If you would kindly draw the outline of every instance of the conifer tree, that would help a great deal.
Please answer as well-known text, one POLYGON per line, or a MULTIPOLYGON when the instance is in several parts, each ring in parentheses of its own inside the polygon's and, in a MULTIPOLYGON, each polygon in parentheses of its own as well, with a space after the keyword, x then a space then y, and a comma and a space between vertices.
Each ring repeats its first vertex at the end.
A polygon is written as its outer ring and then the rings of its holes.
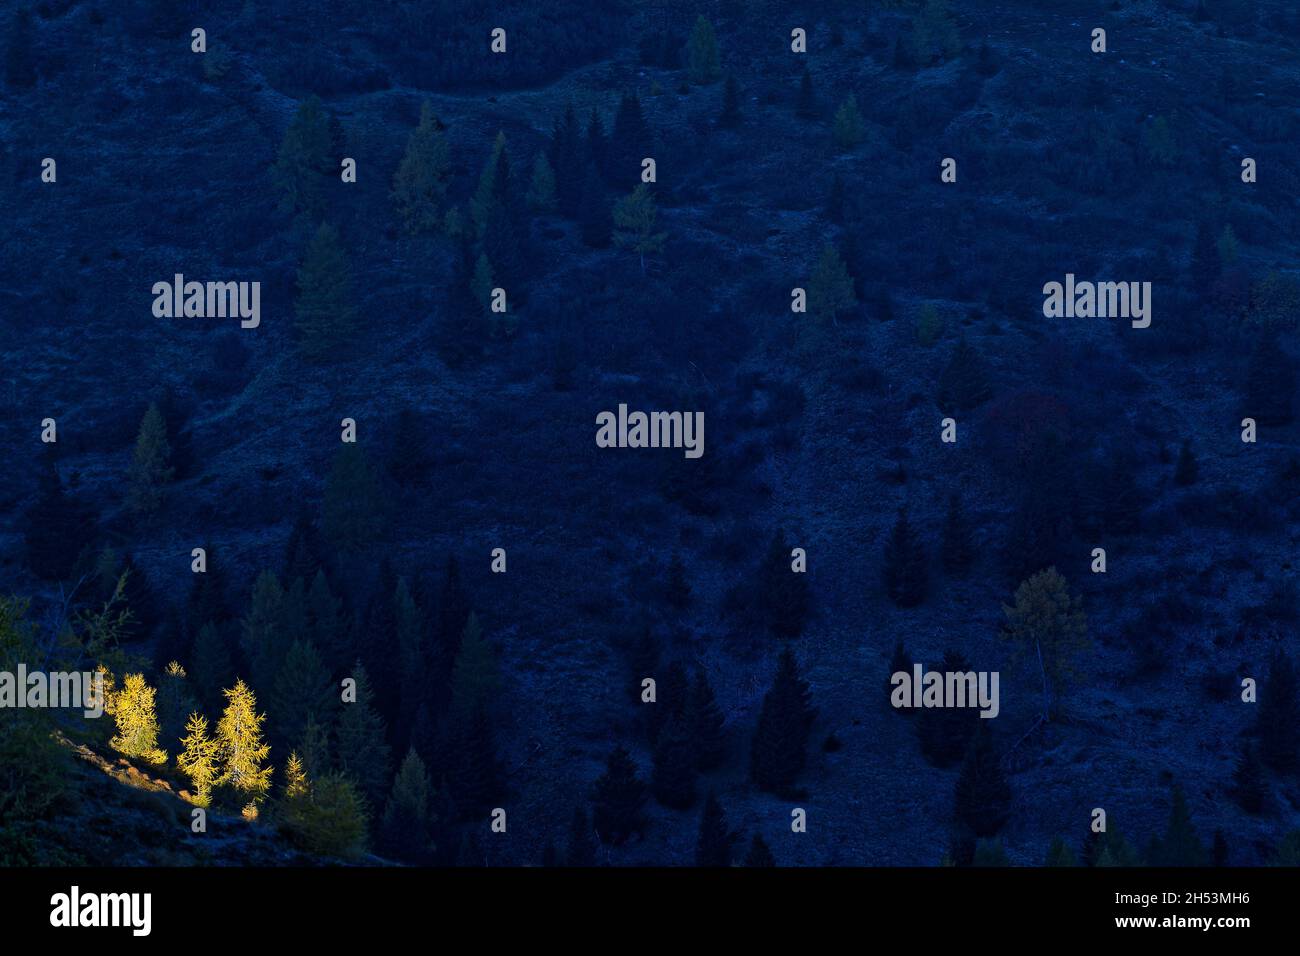
POLYGON ((1257 726, 1261 756, 1265 764, 1279 773, 1288 774, 1296 770, 1300 756, 1300 698, 1297 694, 1297 682, 1292 660, 1279 646, 1272 656, 1268 677, 1261 690, 1257 726))
POLYGON ((11 20, 5 47, 4 62, 5 82, 12 89, 26 89, 37 83, 37 73, 32 56, 33 44, 31 13, 26 7, 16 9, 11 20))
POLYGON ((448 733, 447 780, 462 820, 472 819, 501 800, 501 771, 498 763, 491 719, 486 704, 480 703, 468 709, 454 708, 450 716, 448 733))
POLYGON ((384 514, 375 474, 361 446, 355 443, 341 443, 325 486, 321 523, 324 536, 339 552, 357 553, 378 539, 383 534, 384 514))
POLYGON ((190 778, 194 791, 193 803, 204 808, 209 805, 212 788, 219 778, 219 743, 208 736, 208 723, 206 718, 194 711, 189 717, 185 727, 185 736, 181 740, 181 750, 177 758, 178 768, 190 778))
POLYGON ((267 699, 275 740, 278 746, 299 742, 310 719, 327 728, 335 711, 335 697, 329 674, 325 668, 313 643, 308 640, 296 640, 288 650, 267 699))
POLYGON ((281 208, 292 214, 302 213, 319 220, 327 205, 327 191, 335 168, 340 158, 332 155, 333 145, 328 114, 318 97, 310 96, 301 103, 284 136, 273 171, 273 177, 282 193, 281 208))
POLYGON ((352 779, 370 807, 381 807, 388 790, 391 765, 391 750, 387 742, 385 724, 374 708, 373 693, 365 668, 358 662, 354 667, 352 676, 356 682, 356 698, 354 702, 343 704, 343 711, 338 721, 336 734, 338 770, 352 779))
POLYGON ((912 61, 923 67, 929 65, 934 58, 945 59, 956 55, 961 50, 961 39, 947 0, 924 0, 924 5, 913 15, 911 32, 908 39, 909 51, 912 61))
POLYGON ((441 678, 450 681, 453 661, 459 650, 471 611, 470 603, 461 582, 458 563, 454 555, 449 555, 439 593, 437 605, 436 637, 438 645, 443 649, 439 656, 445 659, 445 672, 441 678))
POLYGON ((156 403, 151 403, 141 423, 136 442, 130 475, 128 505, 133 512, 144 515, 155 513, 162 506, 165 487, 175 473, 169 462, 170 452, 164 419, 156 403))
POLYGON ((336 673, 346 665, 353 642, 351 638, 349 617, 344 609, 342 600, 334 596, 323 571, 318 570, 307 593, 307 604, 308 626, 327 672, 336 673))
POLYGON ((652 155, 650 131, 643 114, 639 98, 635 92, 623 93, 615 118, 613 133, 608 145, 609 162, 608 179, 621 193, 629 182, 635 182, 640 172, 642 159, 652 155))
POLYGON ((1058 836, 1053 839, 1048 851, 1045 862, 1045 866, 1052 867, 1070 867, 1077 866, 1078 862, 1073 852, 1065 840, 1058 836))
POLYGON ((644 782, 637 777, 635 767, 628 752, 623 747, 615 747, 607 757, 606 770, 595 782, 592 799, 593 811, 593 826, 602 842, 617 846, 624 844, 632 834, 640 832, 643 826, 642 810, 646 797, 644 782))
POLYGON ((220 690, 234 675, 234 667, 227 642, 215 623, 210 622, 202 626, 195 638, 191 654, 189 671, 193 676, 194 687, 199 700, 206 706, 215 708, 220 706, 220 690))
POLYGON ((648 736, 651 743, 656 743, 664 727, 671 717, 683 714, 688 701, 690 687, 688 674, 680 660, 673 660, 661 670, 658 676, 656 701, 650 712, 647 724, 648 736))
POLYGON ((326 773, 310 782, 307 793, 282 805, 282 825, 293 842, 314 855, 354 859, 364 852, 368 819, 363 799, 350 779, 339 773, 326 773))
POLYGON ((906 510, 901 509, 884 552, 884 582, 888 596, 899 607, 909 608, 917 606, 924 602, 928 592, 928 560, 925 548, 911 527, 906 510))
POLYGON ((351 270, 336 229, 327 223, 321 223, 307 248, 297 275, 297 297, 295 301, 296 326, 299 337, 299 345, 305 357, 314 362, 322 362, 340 355, 340 346, 346 344, 355 331, 355 315, 352 299, 351 270))
POLYGON ((241 642, 244 658, 248 663, 255 686, 270 687, 280 669, 286 647, 283 616, 284 592, 275 573, 263 570, 259 575, 255 583, 248 613, 243 620, 241 642))
POLYGON ((977 407, 989 398, 992 393, 983 361, 974 347, 962 336, 954 348, 952 355, 939 380, 938 405, 940 411, 949 414, 968 411, 977 407))
MULTIPOLYGON (((970 708, 943 707, 939 708, 923 708, 916 715, 916 729, 921 750, 928 760, 937 767, 948 767, 961 760, 968 750, 979 723, 983 722, 976 711, 970 708)), ((971 663, 961 654, 950 650, 945 653, 940 670, 944 673, 966 673, 973 669, 971 663)))
POLYGON ((776 866, 776 862, 766 842, 760 834, 755 833, 752 838, 750 846, 743 865, 748 868, 767 868, 776 866))
POLYGON ((576 216, 583 192, 586 164, 584 160, 580 129, 571 103, 560 120, 556 122, 549 147, 550 165, 554 172, 557 194, 561 211, 568 216, 576 216))
POLYGON ((791 549, 783 531, 777 531, 757 572, 755 601, 761 610, 768 630, 775 637, 786 639, 797 637, 802 633, 811 608, 811 593, 805 574, 793 571, 791 549))
POLYGON ((554 212, 558 202, 556 190, 556 182, 554 172, 545 152, 538 152, 534 160, 532 176, 527 196, 528 205, 533 211, 544 214, 554 212))
POLYGON ((764 697, 752 743, 751 756, 751 779, 760 789, 780 795, 790 793, 806 761, 807 741, 815 715, 807 682, 800 677, 793 653, 787 645, 780 655, 772 686, 764 697))
POLYGON ((290 800, 304 796, 310 791, 309 783, 303 763, 296 752, 290 752, 284 771, 285 782, 283 788, 283 797, 290 800))
POLYGON ((571 823, 565 861, 567 867, 593 867, 596 862, 596 847, 593 837, 591 825, 581 805, 575 807, 574 814, 571 823))
POLYGON ((1294 403, 1297 380, 1293 361, 1283 348, 1276 333, 1267 332, 1256 341, 1249 361, 1244 392, 1243 416, 1254 418, 1260 426, 1279 426, 1289 424, 1294 418, 1294 403))
POLYGON ((304 773, 311 778, 321 776, 329 771, 331 763, 329 734, 327 728, 317 721, 315 717, 309 715, 303 730, 296 743, 295 753, 299 754, 304 773))
POLYGON ((734 128, 740 125, 742 119, 739 87, 733 75, 728 74, 724 89, 722 111, 718 123, 725 128, 734 128))
POLYGON ((837 322, 838 315, 855 308, 858 304, 851 277, 838 250, 828 242, 824 246, 816 267, 810 279, 808 289, 808 307, 812 315, 822 321, 837 322))
POLYGON ((1011 789, 994 747, 993 736, 987 721, 976 718, 976 729, 962 766, 955 788, 955 816, 958 823, 978 838, 996 836, 1010 817, 1011 789))
POLYGON ((1181 446, 1176 466, 1174 477, 1175 484, 1184 487, 1192 485, 1197 481, 1198 469, 1196 458, 1191 450, 1189 440, 1184 440, 1181 446))
POLYGON ((1055 710, 1061 686, 1073 672, 1072 657, 1088 646, 1086 634, 1087 622, 1080 598, 1071 594, 1064 578, 1052 567, 1025 580, 1016 591, 1014 607, 1002 605, 1007 624, 1002 635, 1020 645, 1021 651, 1032 659, 1041 679, 1043 699, 1043 719, 1049 719, 1055 710))
POLYGON ((452 708, 466 712, 490 706, 499 682, 494 650, 484 636, 476 614, 471 612, 466 622, 452 672, 452 708))
POLYGON ((157 697, 159 724, 159 731, 163 740, 169 747, 182 738, 185 732, 186 715, 194 710, 196 702, 187 685, 187 673, 177 661, 171 660, 161 676, 157 697))
POLYGON ((612 218, 614 225, 613 239, 616 246, 635 253, 639 256, 642 274, 646 271, 645 261, 647 255, 661 252, 667 233, 656 231, 657 221, 657 211, 653 195, 645 183, 639 183, 631 194, 621 199, 614 205, 612 218))
POLYGON ((53 454, 43 455, 36 499, 24 518, 24 541, 29 569, 38 577, 46 581, 65 580, 71 573, 78 557, 94 533, 94 521, 89 511, 65 490, 53 454))
POLYGON ((819 111, 811 77, 805 65, 800 80, 800 86, 796 102, 796 114, 803 119, 813 119, 818 115, 819 111))
POLYGON ((392 625, 395 632, 401 719, 406 726, 413 725, 421 706, 434 702, 427 685, 431 678, 427 658, 430 651, 426 638, 424 617, 408 587, 404 577, 397 581, 392 593, 391 606, 392 625))
POLYGON ((1243 747, 1234 771, 1232 792, 1237 803, 1249 813, 1258 814, 1264 809, 1267 791, 1263 765, 1256 747, 1247 742, 1243 747))
POLYGON ((141 673, 126 675, 121 691, 115 695, 114 717, 117 733, 109 742, 113 748, 129 757, 141 758, 152 764, 166 763, 167 753, 157 747, 159 728, 156 712, 156 690, 147 685, 141 673))
POLYGON ((594 106, 590 111, 583 145, 583 150, 586 161, 591 164, 598 170, 603 170, 607 161, 608 142, 599 113, 594 106))
POLYGON ((407 753, 395 778, 384 812, 380 830, 380 844, 389 852, 422 863, 432 851, 432 785, 424 762, 412 748, 407 753))
POLYGON ((604 184, 594 166, 588 165, 585 168, 583 183, 580 189, 577 216, 582 237, 585 244, 593 248, 605 248, 610 243, 612 228, 611 209, 607 202, 604 184))
POLYGON ((300 504, 284 552, 283 582, 290 587, 295 579, 310 581, 322 565, 322 547, 319 533, 308 509, 300 504))
POLYGON ((839 107, 836 111, 833 124, 833 138, 836 145, 843 150, 849 150, 860 144, 865 136, 865 124, 859 109, 856 96, 851 94, 839 107))
POLYGON ((738 836, 729 830, 724 812, 715 794, 711 791, 706 798, 701 818, 699 833, 697 841, 695 862, 697 867, 729 867, 732 862, 733 845, 738 836))
POLYGON ((1209 858, 1193 827, 1188 806, 1181 787, 1174 786, 1169 820, 1163 838, 1156 842, 1148 864, 1155 866, 1207 866, 1209 858))
POLYGON ((725 718, 715 699, 714 693, 705 673, 701 670, 696 674, 687 697, 685 711, 685 723, 689 727, 694 750, 697 769, 703 772, 718 768, 727 754, 727 742, 725 728, 725 718))
POLYGON ((252 690, 240 679, 232 688, 222 691, 228 703, 217 726, 217 751, 222 767, 220 781, 231 785, 239 793, 247 796, 255 802, 261 799, 268 790, 273 769, 270 765, 264 765, 271 748, 261 740, 261 728, 265 717, 256 713, 256 699, 252 690))
POLYGON ((696 755, 689 727, 683 713, 671 715, 659 732, 654 751, 651 787, 656 800, 663 805, 675 809, 686 809, 696 801, 696 755))
POLYGON ((443 217, 442 206, 451 176, 448 144, 429 100, 422 103, 418 124, 409 137, 404 155, 394 176, 392 197, 399 219, 407 233, 413 235, 434 230, 441 224, 443 217))
POLYGON ((720 60, 716 36, 712 24, 702 15, 697 17, 688 44, 687 51, 688 71, 691 82, 700 85, 713 83, 721 76, 720 60))
POLYGON ((950 495, 943 530, 941 549, 941 558, 944 569, 950 574, 960 574, 969 569, 974 560, 975 550, 969 526, 963 511, 960 494, 954 491, 950 495))

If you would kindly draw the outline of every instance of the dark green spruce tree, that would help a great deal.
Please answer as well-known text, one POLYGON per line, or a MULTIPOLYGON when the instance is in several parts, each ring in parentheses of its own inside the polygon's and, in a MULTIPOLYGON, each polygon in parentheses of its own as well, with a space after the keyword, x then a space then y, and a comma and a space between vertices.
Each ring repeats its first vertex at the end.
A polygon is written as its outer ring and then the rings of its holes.
POLYGON ((751 756, 751 779, 760 789, 780 795, 792 793, 797 779, 805 764, 808 738, 816 712, 811 703, 811 690, 799 674, 797 663, 788 645, 780 655, 772 687, 765 695, 752 741, 751 756))

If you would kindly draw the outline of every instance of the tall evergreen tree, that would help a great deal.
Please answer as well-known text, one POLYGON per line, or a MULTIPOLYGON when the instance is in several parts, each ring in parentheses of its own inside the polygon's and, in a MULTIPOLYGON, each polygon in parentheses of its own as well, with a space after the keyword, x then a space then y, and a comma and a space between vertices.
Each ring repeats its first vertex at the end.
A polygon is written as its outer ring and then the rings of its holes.
POLYGON ((696 20, 687 47, 687 57, 689 77, 692 83, 703 85, 715 82, 721 75, 719 51, 715 32, 711 23, 701 15, 696 20))
POLYGON ((37 74, 32 53, 34 47, 31 14, 26 7, 16 9, 11 20, 6 40, 4 58, 4 72, 6 84, 12 89, 28 89, 37 82, 37 74))
POLYGON ((949 414, 968 411, 977 407, 988 399, 992 394, 983 360, 976 349, 962 336, 955 347, 948 363, 940 377, 937 400, 940 411, 949 414))
POLYGON ((696 849, 696 867, 729 867, 732 861, 733 846, 738 836, 729 830, 724 812, 715 794, 710 792, 706 798, 702 814, 696 849))
POLYGON ((639 183, 631 193, 618 201, 613 208, 612 219, 614 224, 613 241, 617 247, 633 252, 639 256, 642 274, 646 272, 646 256, 661 252, 667 234, 657 230, 657 210, 653 195, 645 183, 639 183))
POLYGON ((209 622, 204 624, 195 637, 188 670, 193 677, 196 694, 205 707, 218 710, 221 700, 220 691, 235 674, 228 645, 221 631, 215 623, 209 622))
POLYGON ((534 161, 532 176, 527 196, 529 207, 539 213, 550 213, 555 211, 558 202, 555 175, 545 152, 538 152, 534 161))
POLYGON ((1155 866, 1207 866, 1210 861, 1204 846, 1196 835, 1182 788, 1176 786, 1173 791, 1170 815, 1164 836, 1155 843, 1149 864, 1155 866))
POLYGON ((690 807, 696 800, 696 753, 690 730, 684 715, 679 713, 670 716, 658 735, 654 751, 651 788, 657 801, 668 808, 682 809, 690 807))
POLYGON ((609 180, 620 193, 627 189, 627 185, 638 181, 643 158, 653 155, 649 128, 642 111, 640 100, 635 92, 623 93, 615 118, 612 137, 609 142, 609 180))
POLYGON ((928 561, 926 551, 918 536, 912 529, 905 509, 901 509, 884 552, 884 584, 889 597, 898 607, 911 608, 923 603, 928 592, 928 561))
POLYGON ((617 746, 607 757, 606 770, 595 782, 592 799, 594 828, 602 842, 617 846, 626 842, 633 833, 639 833, 644 825, 642 810, 646 799, 645 784, 636 774, 636 769, 627 750, 617 746))
POLYGON ((806 65, 801 75, 799 91, 796 101, 796 114, 803 119, 813 119, 818 115, 819 111, 812 80, 806 65))
POLYGON ((150 763, 159 764, 167 762, 167 753, 158 747, 159 724, 156 713, 156 690, 147 685, 142 674, 128 674, 124 680, 122 688, 115 696, 113 714, 117 732, 110 741, 110 746, 129 757, 141 758, 150 763))
POLYGON ((353 668, 356 696, 355 701, 344 704, 336 729, 338 770, 352 779, 370 807, 375 808, 382 806, 388 790, 391 766, 391 751, 386 740, 386 730, 382 719, 375 709, 373 690, 364 666, 357 662, 353 668))
POLYGON ((185 733, 177 759, 179 769, 189 777, 194 790, 193 802, 200 807, 208 806, 212 788, 219 778, 219 742, 208 736, 208 720, 195 711, 189 717, 185 727, 185 733))
POLYGON ((273 177, 282 194, 281 208, 290 213, 303 213, 317 220, 323 215, 327 206, 328 189, 340 158, 332 155, 333 145, 328 114, 318 97, 310 96, 301 103, 284 136, 273 170, 273 177))
POLYGON ((797 637, 802 634, 811 608, 811 592, 804 573, 793 571, 791 549, 783 531, 778 531, 774 536, 756 575, 756 601, 769 632, 776 637, 786 639, 797 637))
POLYGON ((338 357, 355 330, 355 313, 352 301, 351 270, 336 229, 327 223, 321 223, 307 248, 297 275, 297 297, 295 301, 296 326, 301 350, 310 361, 319 362, 338 357))
POLYGON ((746 868, 769 868, 777 865, 770 849, 761 834, 755 833, 752 838, 751 844, 744 862, 746 868))
POLYGON ((156 512, 162 506, 165 487, 172 479, 174 471, 169 462, 170 452, 164 419, 157 405, 151 403, 141 423, 135 447, 129 480, 128 506, 134 513, 146 515, 156 512))
POLYGON ((589 819, 582 806, 576 806, 571 823, 565 861, 567 867, 593 867, 596 862, 596 848, 589 819))
POLYGON ((165 749, 173 748, 184 737, 188 714, 193 712, 197 703, 188 686, 188 674, 177 661, 171 660, 160 677, 157 699, 159 731, 165 749))
POLYGON ((449 719, 447 751, 447 781, 462 820, 472 819, 502 800, 500 767, 498 763, 491 719, 486 704, 480 704, 469 710, 454 709, 449 719))
POLYGON ((36 499, 26 513, 24 522, 24 541, 28 566, 37 577, 50 581, 64 580, 71 574, 78 556, 94 535, 94 520, 89 510, 65 490, 52 452, 43 455, 36 499))
POLYGON ((394 781, 383 815, 380 830, 380 845, 386 852, 419 863, 428 862, 432 849, 432 786, 425 764, 414 750, 408 750, 394 781))
POLYGON ((695 675, 687 699, 684 714, 693 741, 697 770, 708 771, 720 766, 727 754, 727 742, 725 728, 725 718, 715 699, 714 693, 705 673, 701 670, 695 675))
POLYGON ((866 131, 864 120, 859 109, 856 96, 851 94, 841 104, 835 113, 833 127, 833 138, 836 146, 843 150, 849 150, 859 145, 864 140, 866 131))
POLYGON ((442 205, 451 178, 449 146, 430 102, 426 99, 422 105, 418 124, 408 139, 405 153, 394 176, 392 198, 399 218, 405 230, 412 235, 434 230, 442 223, 442 205))
POLYGON ((339 552, 356 553, 373 543, 383 534, 385 518, 376 476, 364 452, 357 443, 341 443, 325 485, 321 525, 324 536, 339 552))
POLYGON ((308 626, 327 672, 336 673, 346 665, 353 642, 351 638, 349 617, 344 610, 342 601, 333 594, 323 571, 318 570, 307 593, 308 626))
POLYGON ((580 128, 571 103, 561 118, 556 122, 549 147, 550 165, 554 171, 557 194, 561 211, 566 215, 572 217, 577 215, 583 191, 586 166, 580 128))
POLYGON ((261 730, 265 717, 256 713, 256 696, 240 679, 234 686, 223 691, 227 705, 217 726, 218 754, 222 764, 221 781, 231 785, 239 793, 255 801, 260 800, 269 788, 273 767, 264 764, 271 748, 262 741, 261 730))
POLYGON ((276 575, 269 571, 263 571, 256 580, 248 613, 242 622, 242 636, 241 643, 244 659, 248 663, 255 686, 269 688, 279 672, 285 650, 283 613, 284 593, 276 575))
POLYGON ((1010 816, 1011 800, 1011 789, 1001 765, 987 721, 977 719, 977 727, 963 763, 955 788, 955 817, 959 823, 978 838, 993 837, 1001 830, 1010 816))
POLYGON ((800 677, 793 653, 787 645, 780 655, 772 686, 764 697, 751 749, 751 779, 760 789, 781 795, 791 792, 799 774, 805 765, 807 741, 816 712, 811 705, 811 694, 808 684, 800 677))
POLYGON ((1300 762, 1300 698, 1297 694, 1297 681, 1292 659, 1278 646, 1271 660, 1268 678, 1261 691, 1257 725, 1261 756, 1265 764, 1280 773, 1289 774, 1296 770, 1300 762))
POLYGON ((336 700, 329 673, 325 668, 314 645, 309 641, 298 640, 289 648, 267 698, 274 737, 278 745, 287 747, 300 741, 309 720, 328 728, 336 711, 336 700))
POLYGON ((728 74, 723 92, 723 105, 718 124, 725 128, 734 128, 740 125, 742 120, 740 89, 733 75, 728 74))
POLYGON ((811 314, 822 322, 829 320, 834 323, 839 315, 856 307, 857 301, 852 279, 839 252, 833 244, 828 243, 823 246, 822 252, 808 285, 808 308, 811 314))
MULTIPOLYGON (((984 721, 973 708, 941 707, 937 708, 923 708, 916 715, 916 728, 921 749, 928 760, 937 767, 948 767, 960 761, 967 752, 978 725, 984 721)), ((940 670, 944 673, 965 673, 972 670, 971 664, 962 654, 949 650, 944 656, 940 670)))
POLYGON ((1020 645, 1021 652, 1032 660, 1041 678, 1043 698, 1043 718, 1048 719, 1055 712, 1061 687, 1073 673, 1073 657, 1088 646, 1087 621, 1080 598, 1070 593, 1067 582, 1054 568, 1049 568, 1023 582, 1016 592, 1014 606, 1002 606, 1007 622, 1002 636, 1020 645))
POLYGON ((950 495, 943 529, 941 549, 941 558, 944 569, 950 574, 960 574, 969 569, 975 559, 975 550, 969 526, 963 511, 960 494, 954 491, 950 495))

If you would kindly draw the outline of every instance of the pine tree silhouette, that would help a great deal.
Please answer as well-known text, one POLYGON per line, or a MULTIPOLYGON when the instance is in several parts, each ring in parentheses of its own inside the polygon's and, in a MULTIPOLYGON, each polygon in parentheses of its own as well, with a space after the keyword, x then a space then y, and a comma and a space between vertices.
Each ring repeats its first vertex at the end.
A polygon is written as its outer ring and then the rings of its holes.
POLYGON ((342 713, 338 720, 336 733, 338 770, 353 780, 370 807, 378 808, 382 806, 389 787, 391 764, 391 751, 387 743, 385 726, 374 705, 374 693, 364 666, 358 662, 354 665, 352 676, 356 682, 356 698, 354 702, 342 704, 342 713))
POLYGON ((653 757, 652 791, 656 800, 664 806, 676 809, 686 809, 696 801, 696 753, 689 726, 683 713, 671 715, 658 734, 653 757))
POLYGON ((633 833, 639 833, 643 826, 642 810, 646 797, 644 782, 636 776, 636 769, 627 750, 617 746, 608 756, 605 772, 595 782, 592 799, 594 828, 602 842, 617 846, 626 842, 633 833))
POLYGON ((729 867, 732 862, 732 847, 738 837, 728 829, 724 812, 714 793, 710 792, 707 796, 703 808, 696 849, 695 863, 697 867, 729 867))
POLYGON ((705 673, 701 670, 695 676, 686 701, 685 722, 689 728, 695 752, 696 768, 702 772, 714 769, 721 765, 726 755, 728 747, 725 729, 725 718, 715 699, 714 693, 705 673))
POLYGON ((1188 806, 1182 788, 1176 786, 1173 791, 1169 821, 1163 838, 1156 841, 1149 865, 1158 866, 1206 866, 1209 862, 1209 858, 1193 827, 1188 806))
POLYGON ((774 536, 757 574, 756 597, 769 631, 773 636, 786 639, 798 637, 803 631, 811 607, 811 593, 804 574, 795 572, 792 567, 791 549, 783 532, 778 531, 774 536))
POLYGON ((1000 831, 1010 817, 1011 789, 1001 766, 987 721, 978 718, 978 725, 960 772, 955 789, 955 816, 959 824, 978 837, 993 837, 1000 831))
POLYGON ((749 850, 744 861, 744 866, 751 868, 762 868, 775 867, 777 864, 767 844, 761 834, 755 833, 752 838, 749 850))
POLYGON ((312 362, 320 362, 345 356, 343 346, 351 341, 355 328, 355 314, 352 302, 352 283, 350 266, 336 229, 327 223, 321 223, 307 248, 297 275, 297 297, 295 301, 296 326, 303 355, 312 362))
POLYGON ((751 779, 760 789, 781 795, 791 793, 798 776, 805 764, 808 736, 816 713, 811 704, 811 695, 807 682, 800 677, 793 653, 787 646, 781 653, 772 686, 764 698, 752 743, 751 756, 751 779))
POLYGON ((565 865, 569 867, 593 867, 596 862, 596 848, 591 826, 586 813, 581 806, 576 806, 570 828, 565 860, 565 865))
POLYGON ((907 608, 914 607, 924 602, 928 591, 928 570, 927 557, 924 547, 910 525, 906 509, 901 509, 884 552, 884 581, 887 594, 897 606, 907 608))
POLYGON ((36 499, 25 515, 24 541, 28 566, 35 575, 47 581, 64 580, 70 575, 80 553, 95 534, 93 516, 81 502, 65 491, 52 450, 43 455, 36 499))

